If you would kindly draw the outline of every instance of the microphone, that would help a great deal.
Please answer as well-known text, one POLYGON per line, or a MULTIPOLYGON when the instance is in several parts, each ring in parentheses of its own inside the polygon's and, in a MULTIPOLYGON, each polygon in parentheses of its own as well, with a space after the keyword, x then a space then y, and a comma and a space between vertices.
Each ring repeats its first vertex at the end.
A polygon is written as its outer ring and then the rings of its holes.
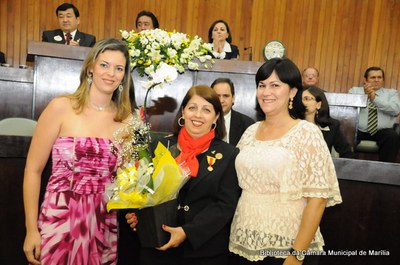
POLYGON ((245 51, 249 50, 249 60, 252 61, 252 46, 248 46, 250 47, 245 47, 244 49, 245 51))

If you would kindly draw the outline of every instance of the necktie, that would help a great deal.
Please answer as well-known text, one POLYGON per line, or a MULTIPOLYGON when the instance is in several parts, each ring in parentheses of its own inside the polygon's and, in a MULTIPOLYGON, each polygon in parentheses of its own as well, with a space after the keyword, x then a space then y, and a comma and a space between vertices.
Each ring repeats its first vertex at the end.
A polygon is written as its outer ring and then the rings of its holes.
POLYGON ((370 101, 368 103, 368 128, 367 126, 368 132, 372 135, 374 135, 377 131, 378 129, 377 124, 378 126, 377 115, 377 109, 375 105, 370 101))
POLYGON ((69 45, 70 43, 71 38, 72 40, 72 35, 70 33, 66 33, 68 34, 65 34, 66 44, 69 45))

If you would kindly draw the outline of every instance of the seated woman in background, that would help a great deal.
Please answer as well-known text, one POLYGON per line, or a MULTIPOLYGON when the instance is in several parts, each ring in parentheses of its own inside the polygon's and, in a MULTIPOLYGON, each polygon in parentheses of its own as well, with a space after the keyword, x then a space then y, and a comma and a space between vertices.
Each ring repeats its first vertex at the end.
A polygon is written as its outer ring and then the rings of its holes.
POLYGON ((209 43, 213 43, 213 49, 212 56, 217 59, 239 59, 239 51, 237 46, 231 44, 232 40, 231 32, 227 23, 223 20, 216 20, 211 26, 208 33, 209 43))
POLYGON ((335 149, 337 153, 338 151, 340 157, 345 158, 353 158, 354 156, 351 145, 347 141, 340 128, 340 122, 337 120, 330 117, 329 106, 323 90, 315 86, 307 86, 303 88, 302 99, 303 103, 306 108, 306 120, 315 124, 321 129, 324 138, 328 146, 329 150, 332 150, 332 145, 335 149))

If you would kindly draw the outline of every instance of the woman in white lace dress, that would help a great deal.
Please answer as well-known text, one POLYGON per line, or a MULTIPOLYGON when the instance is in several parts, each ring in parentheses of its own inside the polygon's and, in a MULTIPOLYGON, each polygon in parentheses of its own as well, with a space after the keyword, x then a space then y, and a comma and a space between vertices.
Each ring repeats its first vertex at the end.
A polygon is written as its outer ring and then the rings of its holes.
POLYGON ((234 253, 232 264, 318 264, 318 256, 323 250, 324 241, 318 227, 325 208, 342 202, 335 170, 330 154, 321 132, 317 126, 304 120, 305 109, 301 97, 302 82, 300 72, 295 64, 287 58, 270 60, 260 67, 256 75, 258 109, 264 118, 247 129, 238 144, 241 151, 236 160, 236 168, 240 186, 243 190, 232 224, 229 249, 234 253))

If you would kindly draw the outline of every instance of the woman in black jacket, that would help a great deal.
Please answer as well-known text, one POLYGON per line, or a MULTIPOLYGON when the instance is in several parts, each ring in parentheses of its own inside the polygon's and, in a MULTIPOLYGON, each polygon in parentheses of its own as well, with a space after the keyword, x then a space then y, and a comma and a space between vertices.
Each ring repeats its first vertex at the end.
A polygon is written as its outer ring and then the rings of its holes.
POLYGON ((232 40, 232 36, 228 23, 223 20, 217 20, 211 25, 209 29, 208 34, 209 43, 212 44, 212 50, 213 48, 212 55, 213 57, 219 59, 239 59, 239 51, 237 46, 231 44, 232 40))
MULTIPOLYGON (((159 248, 141 248, 140 259, 140 264, 194 265, 198 264, 217 265, 228 265, 228 259, 229 253, 228 249, 230 226, 240 193, 235 167, 235 159, 240 150, 223 141, 225 130, 223 112, 218 96, 212 88, 204 85, 191 87, 185 96, 176 118, 174 135, 162 139, 161 141, 176 157, 177 164, 184 164, 188 167, 191 177, 179 192, 177 209, 178 227, 170 227, 163 224, 163 229, 171 235, 169 242, 159 248)), ((142 222, 133 214, 127 214, 126 217, 131 227, 135 228, 136 222, 142 222)))
POLYGON ((315 86, 307 86, 303 87, 302 100, 306 108, 306 120, 315 124, 321 129, 324 138, 331 152, 333 146, 341 158, 354 158, 354 153, 351 146, 346 139, 342 132, 340 128, 340 121, 337 120, 330 117, 329 110, 329 106, 323 90, 315 86))

